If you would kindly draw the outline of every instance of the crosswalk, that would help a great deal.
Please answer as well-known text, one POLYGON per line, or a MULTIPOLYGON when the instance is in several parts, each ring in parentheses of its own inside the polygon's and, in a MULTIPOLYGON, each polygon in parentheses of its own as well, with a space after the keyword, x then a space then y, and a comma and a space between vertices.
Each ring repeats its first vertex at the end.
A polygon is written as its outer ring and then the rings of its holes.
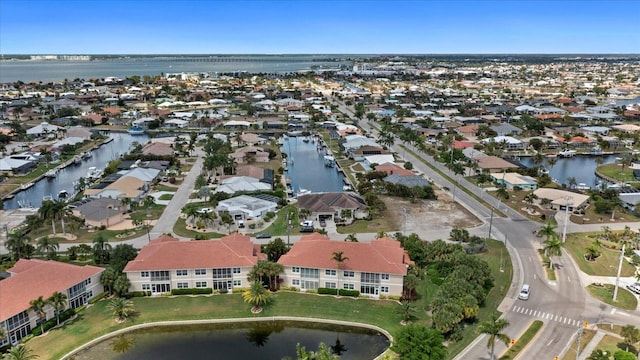
POLYGON ((539 318, 543 320, 555 321, 569 326, 573 326, 577 327, 582 323, 578 320, 577 320, 546 312, 539 310, 532 309, 519 306, 513 306, 511 310, 518 313, 530 316, 539 318))

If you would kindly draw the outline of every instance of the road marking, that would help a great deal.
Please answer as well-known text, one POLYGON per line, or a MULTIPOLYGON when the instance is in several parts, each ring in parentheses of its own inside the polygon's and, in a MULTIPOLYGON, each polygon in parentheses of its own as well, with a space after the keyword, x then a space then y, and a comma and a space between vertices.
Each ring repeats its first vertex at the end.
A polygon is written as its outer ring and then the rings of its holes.
POLYGON ((534 280, 537 280, 537 274, 534 273, 534 280))
POLYGON ((553 321, 558 321, 559 316, 558 315, 555 315, 554 319, 553 317, 553 321))
POLYGON ((519 306, 514 306, 513 310, 515 311, 519 311, 519 306))
POLYGON ((547 343, 547 346, 549 346, 556 340, 552 339, 547 343))
POLYGON ((549 319, 551 315, 552 314, 548 313, 546 315, 546 319, 549 319))
POLYGON ((571 282, 571 278, 569 277, 567 277, 568 282, 571 282))
POLYGON ((615 309, 617 308, 612 308, 611 310, 611 314, 615 314, 617 310, 615 309))

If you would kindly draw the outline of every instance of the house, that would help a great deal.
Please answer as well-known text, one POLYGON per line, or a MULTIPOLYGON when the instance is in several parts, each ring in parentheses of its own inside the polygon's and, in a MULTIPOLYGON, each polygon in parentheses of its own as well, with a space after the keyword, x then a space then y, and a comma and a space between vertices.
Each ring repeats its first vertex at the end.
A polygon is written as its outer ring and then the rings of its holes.
POLYGON ((401 296, 403 292, 403 280, 407 273, 408 266, 413 264, 407 253, 401 246, 399 242, 385 237, 368 242, 355 242, 333 241, 317 232, 303 237, 294 244, 289 252, 281 257, 277 262, 284 267, 284 273, 281 277, 282 285, 298 288, 303 291, 325 288, 356 290, 365 295, 377 298, 382 295, 389 296, 401 296), (343 256, 348 259, 338 266, 333 258, 336 252, 342 252, 343 256))
POLYGON ((46 137, 50 134, 55 134, 63 128, 55 125, 52 125, 46 122, 42 122, 42 123, 31 128, 26 130, 26 134, 30 136, 37 137, 46 137))
POLYGON ((130 198, 134 202, 140 202, 149 189, 149 185, 144 181, 132 176, 122 176, 110 184, 103 188, 93 188, 85 190, 85 195, 90 197, 97 198, 103 197, 117 199, 130 198))
POLYGON ((383 154, 379 155, 369 155, 364 157, 364 159, 363 163, 368 167, 372 167, 373 164, 376 164, 391 163, 395 161, 393 154, 383 154))
MULTIPOLYGON (((634 190, 631 191, 621 191, 618 195, 622 205, 625 209, 633 213, 636 213, 638 209, 638 204, 640 204, 640 192, 634 190)), ((636 170, 634 170, 635 175, 636 170)))
POLYGON ((350 152, 349 157, 356 161, 363 161, 366 156, 373 155, 385 155, 391 153, 379 146, 362 146, 362 147, 355 149, 350 152))
POLYGON ((491 173, 490 175, 493 181, 497 183, 506 187, 507 189, 512 190, 517 187, 521 189, 533 190, 537 189, 537 182, 534 178, 516 173, 512 172, 505 172, 501 173, 491 173))
POLYGON ((495 156, 477 156, 472 159, 477 162, 478 168, 482 171, 496 172, 500 172, 509 169, 514 169, 519 167, 499 157, 495 156))
POLYGON ((251 242, 250 237, 239 233, 233 233, 218 240, 184 241, 165 235, 152 240, 142 248, 136 258, 127 264, 124 271, 131 284, 130 291, 151 291, 152 295, 168 293, 173 289, 204 288, 227 291, 236 288, 249 286, 248 275, 252 268, 260 260, 266 260, 266 256, 260 252, 260 245, 255 245, 251 242))
POLYGON ((229 155, 229 156, 235 160, 237 164, 254 163, 252 162, 264 163, 269 162, 269 152, 263 148, 251 146, 239 148, 229 155))
MULTIPOLYGON (((0 347, 16 343, 27 335, 40 324, 40 317, 30 309, 30 301, 42 296, 45 300, 55 292, 60 292, 67 296, 66 308, 76 309, 87 304, 90 299, 103 293, 103 287, 100 283, 100 276, 105 269, 89 265, 79 266, 50 260, 28 259, 21 259, 7 272, 12 276, 0 282, 0 325, 6 332, 7 336, 0 340, 0 347)), ((54 317, 54 310, 52 306, 48 305, 44 308, 47 319, 54 317)))
POLYGON ((510 136, 497 136, 491 138, 483 139, 482 142, 486 144, 493 142, 499 144, 503 144, 505 150, 519 150, 524 149, 524 143, 521 141, 510 136))
POLYGON ((142 148, 141 153, 144 155, 155 155, 162 156, 173 155, 174 151, 171 145, 172 144, 168 144, 160 142, 152 142, 147 144, 142 148))
POLYGON ((495 131, 498 136, 517 136, 521 134, 523 130, 511 124, 507 123, 503 123, 501 124, 493 125, 489 127, 491 130, 495 131))
POLYGON ((239 196, 224 200, 219 201, 216 211, 220 214, 225 212, 230 214, 235 219, 261 218, 269 212, 273 212, 277 211, 278 202, 266 200, 256 197, 245 195, 239 196))
POLYGON ((268 191, 273 190, 270 184, 263 182, 259 179, 253 177, 247 176, 234 176, 221 180, 221 183, 215 190, 216 193, 223 192, 229 194, 233 194, 237 192, 245 192, 268 191))
POLYGON ((539 188, 534 191, 534 194, 540 199, 549 199, 551 202, 552 209, 559 210, 564 210, 568 206, 568 211, 573 211, 578 208, 585 206, 589 199, 590 196, 563 190, 546 188, 539 188))
POLYGON ((90 226, 97 227, 105 226, 107 228, 110 226, 120 223, 125 219, 124 211, 121 207, 122 203, 120 200, 103 197, 98 198, 89 198, 77 203, 75 207, 72 208, 73 215, 85 220, 85 224, 90 226))
POLYGON ((363 218, 367 217, 366 204, 363 198, 352 192, 336 192, 332 193, 305 194, 297 196, 298 204, 297 202, 298 209, 306 209, 310 211, 311 218, 316 220, 346 218, 350 219, 357 218, 363 218), (345 213, 350 213, 352 216, 346 216, 345 213))
POLYGON ((29 172, 37 166, 37 161, 32 161, 20 159, 16 159, 12 157, 5 157, 0 159, 0 172, 9 173, 9 175, 18 174, 25 174, 29 172))
POLYGON ((415 174, 410 170, 408 170, 394 163, 383 163, 385 164, 380 164, 376 166, 374 170, 378 172, 384 172, 388 175, 391 175, 396 174, 406 176, 411 176, 415 174))

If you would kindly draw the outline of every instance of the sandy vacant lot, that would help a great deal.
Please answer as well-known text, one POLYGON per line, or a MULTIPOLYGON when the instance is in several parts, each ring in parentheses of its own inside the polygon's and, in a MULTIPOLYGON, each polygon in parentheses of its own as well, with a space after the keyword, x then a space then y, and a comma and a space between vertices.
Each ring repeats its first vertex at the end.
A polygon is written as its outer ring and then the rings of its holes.
POLYGON ((476 217, 463 207, 458 204, 451 201, 451 197, 447 194, 443 192, 438 192, 438 200, 420 200, 412 202, 394 197, 381 196, 381 199, 386 203, 387 209, 385 213, 386 220, 396 228, 402 229, 403 225, 403 209, 406 209, 406 226, 405 231, 408 233, 425 233, 436 231, 449 230, 454 227, 470 228, 481 225, 482 221, 476 217))

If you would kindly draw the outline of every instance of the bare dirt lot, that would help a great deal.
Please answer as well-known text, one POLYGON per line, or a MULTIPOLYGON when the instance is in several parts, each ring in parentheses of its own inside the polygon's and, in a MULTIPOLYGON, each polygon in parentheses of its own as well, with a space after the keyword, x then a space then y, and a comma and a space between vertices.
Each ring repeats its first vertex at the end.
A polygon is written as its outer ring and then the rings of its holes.
POLYGON ((457 203, 452 202, 451 196, 444 192, 437 192, 438 200, 418 200, 413 202, 395 197, 380 196, 385 203, 388 209, 384 212, 385 220, 393 227, 399 229, 403 229, 403 214, 406 208, 406 218, 405 231, 408 233, 426 233, 436 231, 449 230, 454 227, 471 228, 481 225, 482 221, 469 212, 469 211, 457 203))

